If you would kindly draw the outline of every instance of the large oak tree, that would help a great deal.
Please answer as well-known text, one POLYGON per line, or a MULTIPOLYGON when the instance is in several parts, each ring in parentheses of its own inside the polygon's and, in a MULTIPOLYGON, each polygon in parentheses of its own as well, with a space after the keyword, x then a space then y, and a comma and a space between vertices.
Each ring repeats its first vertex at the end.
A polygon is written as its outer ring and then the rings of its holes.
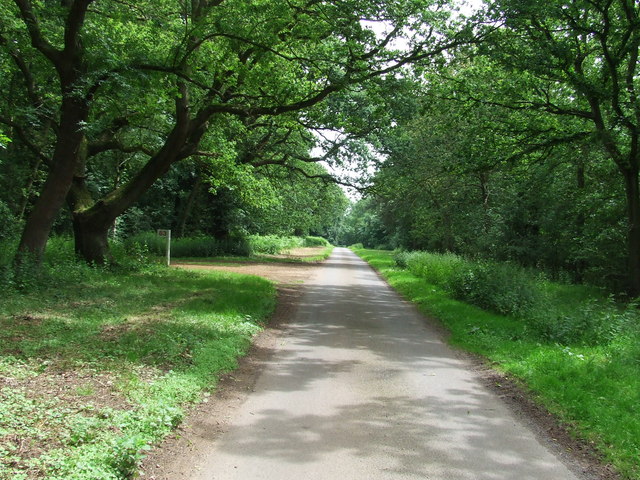
POLYGON ((107 234, 110 225, 175 163, 195 155, 212 158, 223 154, 238 140, 228 136, 227 124, 254 125, 269 117, 282 116, 304 120, 307 110, 347 87, 389 74, 409 63, 433 56, 463 41, 465 32, 449 36, 449 15, 440 2, 403 0, 371 1, 347 0, 292 0, 284 2, 257 0, 159 0, 130 3, 116 0, 64 0, 60 1, 2 0, 0 42, 3 68, 9 70, 8 80, 18 92, 0 106, 0 121, 8 134, 29 151, 31 164, 45 163, 47 179, 27 219, 19 248, 20 254, 42 255, 52 224, 66 200, 72 211, 77 251, 88 260, 100 262, 108 255, 107 234), (94 192, 87 181, 93 161, 116 151, 120 161, 129 164, 127 179, 110 192, 94 192), (405 39, 397 49, 397 38, 405 39))

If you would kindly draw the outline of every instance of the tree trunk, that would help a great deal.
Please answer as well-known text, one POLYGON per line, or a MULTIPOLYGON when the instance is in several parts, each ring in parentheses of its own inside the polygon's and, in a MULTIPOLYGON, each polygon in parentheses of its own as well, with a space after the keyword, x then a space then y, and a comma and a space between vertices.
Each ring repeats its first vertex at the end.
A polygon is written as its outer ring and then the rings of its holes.
POLYGON ((98 265, 102 265, 108 263, 112 263, 113 259, 109 247, 108 238, 109 226, 103 226, 88 222, 83 222, 82 218, 74 217, 73 223, 75 246, 75 252, 89 263, 98 265))
POLYGON ((84 259, 89 263, 101 265, 110 262, 112 258, 109 248, 108 239, 108 234, 111 223, 103 221, 99 221, 99 217, 85 214, 95 204, 86 183, 85 163, 80 161, 67 197, 67 202, 72 214, 75 250, 76 254, 84 259))
POLYGON ((16 263, 21 263, 25 257, 29 257, 37 263, 41 262, 48 238, 55 219, 63 205, 73 180, 79 158, 86 156, 86 139, 80 126, 82 121, 86 121, 87 109, 84 102, 69 101, 63 114, 60 130, 61 136, 56 144, 51 167, 41 193, 25 223, 16 258, 16 263))
MULTIPOLYGON (((76 253, 90 263, 104 264, 112 261, 108 241, 109 230, 117 218, 140 198, 154 182, 168 171, 172 164, 186 156, 181 154, 189 135, 188 122, 184 121, 175 126, 166 143, 155 156, 151 158, 140 171, 125 184, 121 186, 98 201, 94 201, 86 185, 84 173, 78 170, 69 193, 68 203, 72 211, 73 217, 76 253)), ((201 134, 196 138, 199 142, 201 134)))
POLYGON ((629 278, 628 292, 631 297, 637 297, 640 293, 640 193, 639 174, 637 164, 625 169, 621 169, 624 177, 627 203, 628 225, 628 259, 630 280, 629 278))

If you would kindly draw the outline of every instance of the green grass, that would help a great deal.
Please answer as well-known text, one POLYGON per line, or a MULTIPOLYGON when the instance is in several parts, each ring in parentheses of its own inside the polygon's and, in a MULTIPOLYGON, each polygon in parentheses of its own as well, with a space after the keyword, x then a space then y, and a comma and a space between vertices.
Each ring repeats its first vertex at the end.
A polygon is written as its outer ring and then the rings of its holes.
POLYGON ((252 336, 259 331, 275 305, 275 289, 271 283, 260 278, 216 272, 198 273, 156 267, 133 272, 118 272, 78 267, 86 275, 21 292, 9 290, 0 299, 0 479, 122 479, 132 475, 143 452, 179 424, 190 404, 202 400, 215 385, 218 374, 234 369, 238 357, 246 352, 252 336))
POLYGON ((574 434, 593 444, 625 478, 639 480, 640 476, 640 338, 638 330, 639 317, 637 311, 620 309, 598 291, 587 287, 561 285, 540 281, 543 299, 527 317, 516 318, 487 311, 455 299, 447 289, 396 265, 392 252, 355 249, 358 254, 382 274, 392 286, 408 299, 416 303, 421 311, 440 320, 451 333, 450 343, 489 359, 499 369, 514 376, 530 389, 538 401, 567 424, 574 434), (600 328, 616 327, 600 335, 600 328), (581 328, 589 332, 589 336, 579 335, 581 328), (546 322, 542 326, 536 323, 541 318, 546 322))

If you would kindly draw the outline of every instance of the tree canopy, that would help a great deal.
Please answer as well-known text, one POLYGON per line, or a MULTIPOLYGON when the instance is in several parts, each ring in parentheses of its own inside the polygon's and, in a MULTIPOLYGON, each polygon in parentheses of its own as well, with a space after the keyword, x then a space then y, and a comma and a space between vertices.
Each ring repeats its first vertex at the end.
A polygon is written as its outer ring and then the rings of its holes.
POLYGON ((1 107, 0 119, 10 137, 19 139, 20 153, 12 156, 37 170, 44 164, 46 179, 27 217, 19 250, 40 255, 57 214, 65 201, 72 210, 77 249, 88 260, 99 261, 107 254, 106 233, 111 224, 177 162, 196 156, 214 159, 233 157, 240 164, 262 161, 261 151, 268 146, 276 147, 308 121, 316 125, 312 109, 333 94, 392 73, 408 63, 436 55, 463 40, 449 33, 449 14, 438 2, 390 1, 375 2, 306 0, 289 2, 215 0, 128 2, 101 0, 50 1, 7 0, 2 3, 2 67, 5 72, 3 90, 14 92, 1 107), (114 162, 127 172, 109 191, 95 192, 88 181, 96 163, 114 162), (394 48, 394 40, 403 37, 406 47, 394 48), (372 25, 383 25, 385 32, 376 31, 372 25))
POLYGON ((298 0, 283 2, 224 0, 168 0, 131 3, 113 0, 0 1, 0 85, 6 94, 0 104, 0 166, 4 191, 0 206, 23 223, 19 252, 39 256, 52 229, 73 230, 78 254, 95 263, 108 258, 108 231, 124 234, 163 215, 179 232, 309 232, 329 234, 345 206, 344 195, 328 181, 350 183, 332 176, 326 166, 337 166, 368 187, 367 200, 354 207, 342 227, 342 239, 392 247, 446 250, 540 266, 578 280, 600 281, 635 295, 640 293, 639 81, 640 8, 633 0, 491 1, 469 19, 458 14, 454 2, 430 0, 298 0), (371 164, 379 164, 372 179, 371 164))

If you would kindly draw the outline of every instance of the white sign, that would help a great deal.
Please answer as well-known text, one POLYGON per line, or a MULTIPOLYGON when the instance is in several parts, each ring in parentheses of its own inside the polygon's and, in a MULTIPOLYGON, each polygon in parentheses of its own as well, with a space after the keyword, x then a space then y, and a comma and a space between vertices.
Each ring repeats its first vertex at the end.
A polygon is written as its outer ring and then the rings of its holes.
POLYGON ((171 230, 169 229, 158 229, 157 231, 157 235, 161 237, 166 237, 167 241, 166 248, 166 252, 167 266, 170 266, 170 256, 171 234, 171 230))

